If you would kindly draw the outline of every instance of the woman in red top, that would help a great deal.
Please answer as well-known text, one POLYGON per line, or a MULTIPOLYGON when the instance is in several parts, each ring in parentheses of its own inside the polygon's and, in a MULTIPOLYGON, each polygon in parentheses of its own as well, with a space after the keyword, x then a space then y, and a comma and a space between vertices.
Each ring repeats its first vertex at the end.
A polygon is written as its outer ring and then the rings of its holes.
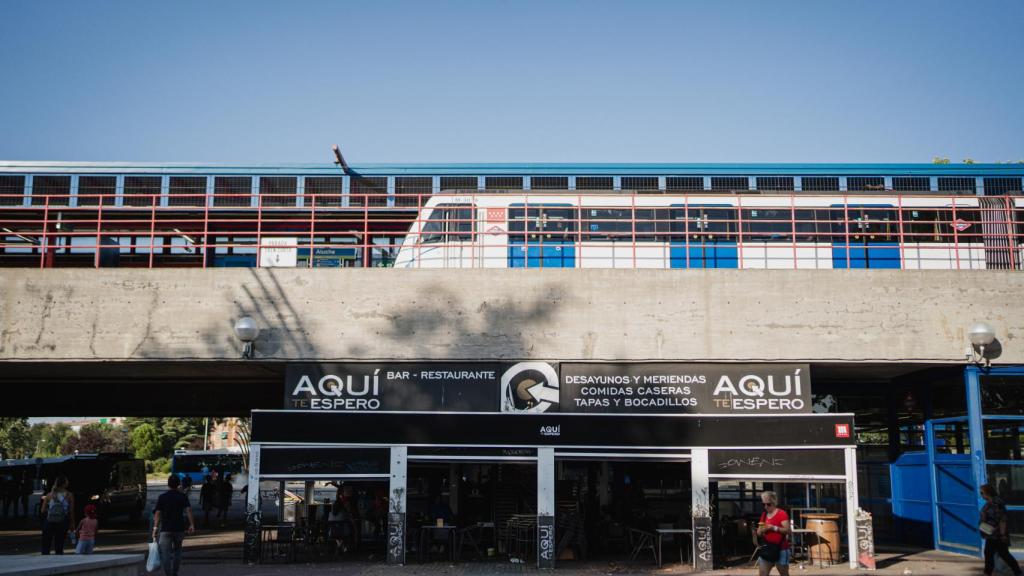
POLYGON ((788 576, 789 544, 790 523, 788 514, 778 507, 778 495, 772 491, 766 491, 761 494, 761 499, 764 506, 764 511, 761 516, 757 531, 757 535, 762 538, 766 544, 773 545, 779 549, 778 558, 774 560, 769 560, 761 556, 758 562, 760 576, 769 576, 772 567, 777 566, 780 576, 788 576))

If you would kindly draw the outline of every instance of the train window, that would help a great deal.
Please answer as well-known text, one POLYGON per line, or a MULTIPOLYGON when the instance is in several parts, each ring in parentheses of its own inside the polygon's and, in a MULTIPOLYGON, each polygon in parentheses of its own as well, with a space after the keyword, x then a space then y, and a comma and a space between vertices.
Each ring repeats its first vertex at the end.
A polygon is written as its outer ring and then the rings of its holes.
POLYGON ((930 191, 930 178, 926 177, 893 177, 893 190, 899 191, 922 192, 930 191))
POLYGON ((340 177, 306 177, 304 181, 304 202, 307 207, 314 206, 337 207, 341 206, 342 195, 343 191, 343 179, 340 177))
POLYGON ((387 177, 365 177, 353 176, 350 181, 349 202, 349 206, 387 207, 387 177))
POLYGON ((794 181, 793 177, 757 177, 756 180, 757 189, 760 191, 790 191, 794 190, 794 181))
POLYGON ((421 234, 421 243, 432 243, 460 241, 468 241, 473 240, 473 234, 475 227, 475 211, 473 206, 465 205, 443 204, 433 209, 428 220, 424 225, 421 234))
POLYGON ((711 177, 711 190, 734 191, 745 191, 749 190, 749 178, 745 177, 728 176, 724 177, 711 177))
POLYGON ((205 205, 206 201, 207 177, 191 177, 171 176, 169 183, 169 190, 168 205, 173 206, 201 206, 205 205))
POLYGON ((485 190, 519 190, 523 189, 523 177, 485 177, 485 190))
POLYGON ((478 190, 478 178, 471 176, 449 176, 440 178, 440 187, 442 191, 457 190, 478 190))
POLYGON ((536 190, 568 190, 568 177, 531 177, 531 189, 536 190))
POLYGON ((55 205, 64 206, 68 205, 70 193, 71 177, 67 176, 36 175, 33 179, 32 200, 32 205, 43 205, 47 203, 47 198, 49 198, 49 205, 55 205))
POLYGON ((214 198, 213 205, 217 207, 247 207, 251 206, 252 182, 252 177, 215 177, 214 184, 214 198))
POLYGON ((805 177, 802 178, 802 191, 839 191, 839 177, 805 177))
POLYGON ((674 211, 676 217, 683 215, 687 222, 686 230, 691 240, 735 240, 737 229, 737 213, 735 208, 717 207, 689 206, 686 210, 674 211))
POLYGON ((0 175, 0 206, 20 206, 23 204, 25 183, 26 178, 22 175, 0 175))
POLYGON ((884 177, 878 176, 860 176, 856 177, 847 177, 847 191, 866 191, 885 190, 884 177))
POLYGON ((898 238, 898 221, 895 209, 891 207, 855 206, 850 206, 845 211, 841 208, 832 209, 834 240, 844 242, 847 234, 851 242, 895 242, 898 238))
POLYGON ((660 209, 638 208, 636 211, 636 222, 635 226, 636 234, 636 240, 639 242, 664 242, 669 240, 669 236, 672 230, 672 219, 670 210, 666 209, 660 209))
POLYGON ((509 235, 531 242, 551 241, 564 242, 576 240, 576 209, 569 207, 552 207, 544 206, 527 208, 521 207, 514 207, 509 209, 509 235))
POLYGON ((666 178, 666 189, 670 191, 702 191, 704 188, 704 181, 703 177, 697 176, 671 176, 666 178))
POLYGON ((957 207, 955 214, 951 208, 933 209, 903 208, 903 229, 906 242, 918 243, 923 242, 931 243, 936 242, 951 243, 955 241, 960 242, 967 242, 981 232, 976 225, 980 220, 979 210, 974 208, 957 207))
POLYGON ((158 176, 126 176, 124 180, 123 203, 126 206, 149 207, 154 205, 154 199, 158 198, 161 192, 162 178, 158 176))
POLYGON ((1022 191, 1021 178, 1002 177, 996 178, 984 178, 984 192, 985 196, 998 195, 1018 194, 1022 191))
POLYGON ((633 230, 632 210, 628 208, 588 208, 584 210, 585 219, 583 239, 588 240, 617 241, 632 241, 633 230))
POLYGON ((395 177, 395 207, 419 207, 426 203, 432 191, 433 181, 432 177, 395 177))
POLYGON ((660 192, 659 187, 658 177, 621 177, 621 189, 635 191, 643 193, 660 192))
POLYGON ((939 191, 954 193, 964 193, 975 194, 976 184, 975 178, 967 177, 938 177, 938 187, 939 191))
POLYGON ((831 227, 831 222, 829 210, 801 209, 794 210, 795 230, 795 241, 808 242, 830 242, 831 227))
POLYGON ((116 186, 117 178, 114 176, 80 176, 78 186, 78 206, 96 206, 100 204, 101 200, 104 206, 114 206, 116 198, 116 186))
POLYGON ((259 181, 259 192, 263 206, 286 207, 296 207, 297 178, 293 177, 261 177, 259 181))
POLYGON ((789 241, 792 234, 793 224, 791 220, 792 214, 791 209, 770 208, 742 209, 742 227, 745 240, 789 241))
POLYGON ((614 179, 611 177, 576 177, 576 190, 614 190, 614 179))

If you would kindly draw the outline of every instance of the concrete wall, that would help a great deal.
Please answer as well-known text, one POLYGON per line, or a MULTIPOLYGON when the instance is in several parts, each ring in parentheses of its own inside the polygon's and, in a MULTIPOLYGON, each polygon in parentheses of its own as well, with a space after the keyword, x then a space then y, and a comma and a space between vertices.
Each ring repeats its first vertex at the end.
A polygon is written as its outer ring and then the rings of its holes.
POLYGON ((0 271, 0 360, 238 359, 241 348, 232 331, 233 321, 244 314, 256 317, 263 330, 256 347, 258 359, 518 359, 827 361, 854 362, 963 362, 966 326, 978 319, 994 324, 1003 350, 999 363, 1024 363, 1024 273, 967 271, 551 270, 311 270, 269 269, 47 270, 11 269, 0 271))

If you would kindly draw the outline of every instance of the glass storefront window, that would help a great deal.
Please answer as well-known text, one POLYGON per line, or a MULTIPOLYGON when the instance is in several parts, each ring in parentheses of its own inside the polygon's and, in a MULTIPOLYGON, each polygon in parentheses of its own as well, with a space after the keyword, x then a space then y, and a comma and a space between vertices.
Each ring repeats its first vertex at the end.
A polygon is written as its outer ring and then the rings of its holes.
POLYGON ((1024 549, 1024 510, 1012 510, 1008 511, 1009 518, 1008 525, 1010 536, 1010 548, 1018 552, 1024 549))
MULTIPOLYGON (((997 495, 1004 500, 1007 505, 1024 505, 1024 465, 1002 464, 988 464, 986 468, 988 483, 995 487, 997 495)), ((1010 524, 1021 532, 1024 538, 1024 523, 1020 524, 1010 524)))
POLYGON ((935 449, 936 453, 947 454, 968 454, 971 452, 969 439, 968 426, 966 422, 959 423, 939 424, 933 425, 933 431, 935 442, 935 449))
POLYGON ((985 440, 985 455, 987 460, 1022 460, 1022 444, 1024 444, 1024 422, 1014 421, 986 420, 983 425, 985 440))
POLYGON ((996 415, 1024 415, 1024 376, 1007 376, 989 375, 980 377, 981 402, 983 414, 996 415))

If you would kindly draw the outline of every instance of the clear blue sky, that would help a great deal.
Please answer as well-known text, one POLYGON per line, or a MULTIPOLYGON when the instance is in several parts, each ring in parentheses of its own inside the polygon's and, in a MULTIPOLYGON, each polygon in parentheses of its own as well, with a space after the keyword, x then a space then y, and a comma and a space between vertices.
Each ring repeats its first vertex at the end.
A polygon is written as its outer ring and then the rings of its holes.
POLYGON ((412 1, 191 2, 3 0, 0 9, 0 160, 49 160, 249 162, 327 162, 331 143, 340 143, 349 162, 872 162, 929 161, 934 155, 990 161, 1024 160, 1024 3, 1020 1, 818 1, 792 2, 412 1))

